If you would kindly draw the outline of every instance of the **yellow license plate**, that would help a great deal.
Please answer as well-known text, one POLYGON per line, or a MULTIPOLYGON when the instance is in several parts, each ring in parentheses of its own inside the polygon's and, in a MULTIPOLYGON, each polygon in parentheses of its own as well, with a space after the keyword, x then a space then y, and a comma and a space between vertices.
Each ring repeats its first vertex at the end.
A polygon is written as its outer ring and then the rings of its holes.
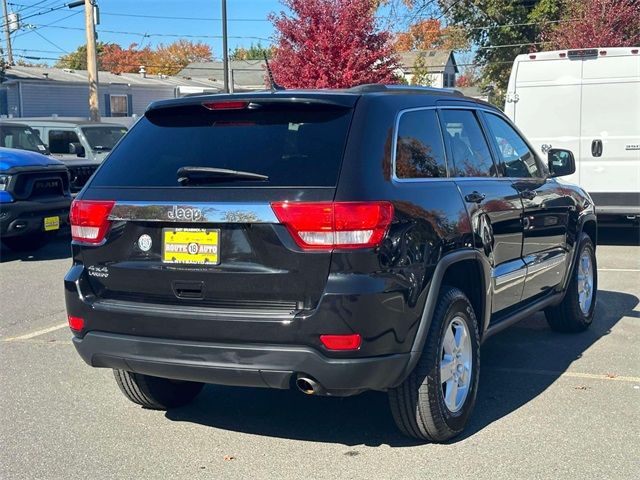
POLYGON ((163 263, 194 264, 211 264, 215 265, 219 264, 219 241, 220 231, 216 229, 196 229, 178 228, 174 229, 164 228, 163 233, 162 258, 163 263))
POLYGON ((59 216, 54 216, 50 217, 45 217, 44 220, 44 229, 45 231, 49 231, 58 230, 60 227, 60 220, 59 216))

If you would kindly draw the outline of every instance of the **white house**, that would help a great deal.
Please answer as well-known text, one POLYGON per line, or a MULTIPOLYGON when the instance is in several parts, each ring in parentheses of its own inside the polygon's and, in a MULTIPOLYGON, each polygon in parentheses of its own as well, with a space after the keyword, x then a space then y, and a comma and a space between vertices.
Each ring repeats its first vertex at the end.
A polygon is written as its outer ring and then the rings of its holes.
POLYGON ((456 77, 458 70, 453 52, 449 50, 426 50, 424 51, 411 51, 399 53, 401 68, 400 74, 404 77, 407 83, 411 84, 416 74, 424 74, 428 80, 417 83, 440 88, 451 88, 455 87, 456 77))

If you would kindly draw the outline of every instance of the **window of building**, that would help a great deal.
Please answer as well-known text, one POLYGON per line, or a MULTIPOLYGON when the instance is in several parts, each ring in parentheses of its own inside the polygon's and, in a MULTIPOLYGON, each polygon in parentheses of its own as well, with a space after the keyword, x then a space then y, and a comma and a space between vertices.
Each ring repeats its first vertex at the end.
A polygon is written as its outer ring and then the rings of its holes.
POLYGON ((452 176, 467 177, 478 177, 497 176, 497 172, 492 159, 489 148, 475 113, 470 110, 442 110, 441 115, 445 140, 449 147, 453 164, 448 166, 454 172, 452 176))
POLYGON ((124 117, 129 116, 127 95, 110 95, 110 111, 112 117, 124 117))
POLYGON ((69 154, 70 150, 69 143, 79 143, 79 139, 74 130, 50 130, 48 136, 50 152, 54 154, 69 154))
POLYGON ((534 177, 542 177, 541 171, 536 161, 535 157, 519 134, 505 121, 496 115, 486 113, 485 117, 492 137, 495 143, 504 176, 509 177, 527 178, 534 177))
POLYGON ((396 177, 401 179, 420 178, 430 178, 447 177, 447 172, 443 141, 435 110, 420 110, 406 112, 401 116, 398 128, 396 148, 396 177))

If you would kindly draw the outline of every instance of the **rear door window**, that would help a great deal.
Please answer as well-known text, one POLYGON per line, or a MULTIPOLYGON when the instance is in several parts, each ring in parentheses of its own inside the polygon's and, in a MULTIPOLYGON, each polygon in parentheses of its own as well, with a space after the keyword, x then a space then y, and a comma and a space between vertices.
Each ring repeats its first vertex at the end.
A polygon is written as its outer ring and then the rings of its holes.
POLYGON ((56 154, 69 154, 70 152, 69 143, 79 143, 79 139, 75 131, 71 130, 50 130, 48 135, 50 152, 56 154))
POLYGON ((249 172, 268 176, 268 181, 226 179, 222 186, 336 186, 352 114, 352 109, 322 105, 297 105, 266 102, 252 109, 217 111, 207 109, 199 104, 151 110, 133 127, 112 152, 92 182, 92 186, 179 187, 177 172, 182 166, 208 167, 249 172))
POLYGON ((453 171, 452 176, 463 177, 484 177, 497 176, 497 170, 494 165, 488 145, 475 113, 470 110, 445 110, 441 111, 443 130, 445 141, 448 145, 452 163, 450 167, 453 171))
POLYGON ((534 177, 537 178, 543 177, 535 157, 519 134, 504 120, 493 114, 485 114, 484 117, 489 128, 490 133, 493 138, 498 153, 502 171, 505 177, 528 178, 534 177))
POLYGON ((431 109, 404 112, 400 117, 396 142, 396 161, 395 166, 397 179, 439 178, 447 176, 447 169, 441 132, 436 112, 431 109))

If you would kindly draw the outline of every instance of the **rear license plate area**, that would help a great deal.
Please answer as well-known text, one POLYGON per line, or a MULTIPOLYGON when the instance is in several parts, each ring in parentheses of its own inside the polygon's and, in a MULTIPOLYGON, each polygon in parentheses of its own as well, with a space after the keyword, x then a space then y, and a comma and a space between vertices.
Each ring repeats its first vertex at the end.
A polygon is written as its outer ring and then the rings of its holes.
POLYGON ((219 229, 168 228, 167 228, 162 229, 162 262, 172 264, 187 264, 218 265, 220 262, 219 247, 220 233, 219 229))

